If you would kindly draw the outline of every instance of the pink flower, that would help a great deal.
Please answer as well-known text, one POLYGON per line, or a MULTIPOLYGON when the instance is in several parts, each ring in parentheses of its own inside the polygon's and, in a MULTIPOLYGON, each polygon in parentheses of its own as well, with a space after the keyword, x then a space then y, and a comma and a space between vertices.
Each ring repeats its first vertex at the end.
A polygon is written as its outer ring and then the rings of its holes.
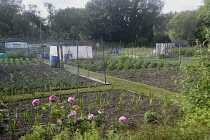
POLYGON ((70 116, 72 116, 76 115, 76 111, 72 111, 71 113, 70 111, 70 116))
POLYGON ((70 97, 68 98, 68 102, 72 103, 76 100, 74 98, 70 97))
POLYGON ((124 123, 128 120, 123 116, 122 115, 119 119, 120 124, 121 123, 124 123))
POLYGON ((40 100, 39 99, 35 99, 31 102, 33 103, 31 104, 35 106, 40 104, 40 100))
POLYGON ((104 113, 104 110, 103 109, 99 109, 98 112, 100 114, 104 113))
POLYGON ((80 107, 77 105, 73 105, 72 108, 76 109, 76 108, 80 107))
POLYGON ((49 97, 49 101, 53 102, 57 100, 57 97, 53 95, 49 97))
POLYGON ((93 120, 95 116, 92 114, 91 113, 88 117, 89 120, 93 120))
POLYGON ((76 119, 75 121, 74 119, 74 124, 79 124, 81 121, 81 119, 76 119))

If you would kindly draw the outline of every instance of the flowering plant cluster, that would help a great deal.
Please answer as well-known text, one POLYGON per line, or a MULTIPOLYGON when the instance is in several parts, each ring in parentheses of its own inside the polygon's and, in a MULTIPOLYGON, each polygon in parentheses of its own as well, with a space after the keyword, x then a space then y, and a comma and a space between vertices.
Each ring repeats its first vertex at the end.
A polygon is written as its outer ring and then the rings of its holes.
MULTIPOLYGON (((32 104, 36 109, 41 108, 43 112, 47 112, 45 111, 48 110, 50 115, 49 115, 51 119, 52 123, 57 123, 56 125, 63 129, 66 128, 70 129, 73 132, 80 130, 82 132, 83 132, 89 129, 94 125, 94 127, 100 127, 102 123, 106 125, 105 121, 104 110, 99 108, 97 116, 96 114, 90 114, 85 117, 80 114, 83 114, 81 109, 80 111, 80 106, 76 104, 76 100, 72 97, 70 97, 66 100, 68 101, 60 102, 59 102, 57 97, 53 95, 49 97, 49 103, 43 104, 40 103, 42 102, 38 99, 34 99, 32 102, 32 104)), ((122 123, 126 123, 127 119, 123 116, 122 115, 119 119, 119 123, 122 124, 122 123)))

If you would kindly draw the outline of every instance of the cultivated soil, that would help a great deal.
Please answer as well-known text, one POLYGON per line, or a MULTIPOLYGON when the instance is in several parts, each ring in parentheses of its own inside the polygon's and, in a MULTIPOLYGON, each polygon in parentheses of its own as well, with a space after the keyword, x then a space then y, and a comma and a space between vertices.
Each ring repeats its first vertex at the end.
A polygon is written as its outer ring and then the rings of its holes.
POLYGON ((161 67, 158 71, 156 67, 142 69, 132 70, 121 70, 107 71, 106 74, 112 76, 120 78, 130 80, 128 81, 138 82, 156 87, 165 89, 173 92, 180 93, 180 85, 179 83, 182 78, 181 79, 180 72, 178 66, 171 66, 166 69, 163 67, 161 67))
MULTIPOLYGON (((66 95, 62 95, 58 102, 67 101, 69 96, 74 97, 78 100, 75 104, 80 105, 78 101, 82 99, 84 100, 84 106, 83 113, 86 118, 89 113, 96 115, 98 115, 98 110, 100 109, 100 105, 96 103, 96 98, 99 97, 104 106, 104 115, 107 116, 106 121, 108 128, 112 127, 114 123, 118 123, 119 116, 125 116, 127 119, 128 129, 134 129, 140 124, 144 124, 144 113, 153 109, 155 109, 156 114, 158 118, 158 123, 154 124, 157 125, 163 123, 164 116, 162 112, 163 102, 157 99, 152 99, 153 107, 151 104, 151 98, 147 96, 141 95, 129 91, 113 90, 111 91, 95 92, 66 95), (122 97, 123 94, 123 108, 121 113, 119 113, 120 103, 120 96, 122 97), (88 107, 90 104, 92 108, 90 112, 88 112, 88 107), (136 103, 139 102, 140 104, 136 103)), ((178 75, 180 73, 177 67, 169 67, 167 70, 162 67, 157 72, 157 68, 153 68, 141 70, 130 70, 106 71, 107 75, 121 78, 136 82, 140 82, 149 85, 165 89, 171 91, 179 93, 179 85, 174 83, 175 80, 179 81, 180 79, 178 75)), ((74 75, 68 72, 64 71, 60 69, 53 69, 40 61, 40 65, 30 65, 30 67, 24 66, 7 66, 1 67, 0 72, 0 80, 10 85, 17 83, 25 82, 24 77, 28 77, 29 81, 34 81, 41 78, 43 83, 49 82, 59 78, 74 79, 78 78, 74 75), (11 73, 13 77, 11 81, 11 73)), ((15 140, 28 133, 32 132, 32 124, 30 124, 28 120, 24 118, 23 113, 28 112, 32 112, 33 119, 36 113, 41 114, 41 109, 34 109, 31 103, 33 100, 24 100, 16 102, 10 103, 6 103, 9 113, 10 118, 14 118, 17 111, 17 124, 16 131, 13 136, 10 126, 3 123, 6 128, 7 134, 1 135, 0 138, 2 140, 15 140)), ((171 105, 166 117, 170 118, 168 122, 173 122, 173 120, 177 118, 179 106, 175 105, 171 105)), ((49 119, 49 114, 44 114, 38 121, 45 124, 49 122, 55 123, 50 117, 49 119)), ((96 82, 85 78, 79 77, 79 82, 84 83, 80 85, 90 84, 94 85, 96 82)), ((40 99, 42 104, 49 102, 48 97, 40 99)), ((37 90, 42 90, 42 87, 37 90)))
POLYGON ((50 66, 42 62, 37 62, 33 61, 31 62, 26 62, 22 63, 22 62, 17 63, 5 64, 1 64, 0 67, 0 86, 3 87, 15 87, 16 89, 21 90, 22 94, 26 93, 30 93, 32 91, 31 86, 33 90, 41 92, 42 91, 47 91, 51 90, 49 85, 54 85, 50 87, 54 90, 66 89, 70 89, 75 88, 76 84, 79 87, 87 87, 99 85, 103 85, 102 84, 92 80, 75 75, 68 71, 58 68, 50 68, 50 66))
MULTIPOLYGON (((97 116, 100 108, 99 104, 97 104, 97 96, 103 104, 104 108, 104 115, 107 117, 105 121, 108 127, 108 128, 112 127, 114 123, 118 124, 118 120, 120 116, 126 116, 127 120, 126 124, 128 125, 128 129, 135 129, 139 125, 144 123, 144 113, 153 109, 155 110, 158 120, 159 121, 153 125, 158 125, 163 122, 164 116, 162 112, 163 102, 157 99, 152 99, 153 106, 150 104, 151 100, 148 96, 142 96, 137 93, 130 92, 130 91, 113 90, 111 91, 84 93, 65 95, 60 96, 60 98, 57 102, 67 101, 68 97, 73 97, 77 100, 74 104, 80 105, 79 100, 83 99, 84 107, 83 111, 84 117, 87 117, 89 113, 97 116), (120 103, 124 106, 121 113, 119 113, 120 103), (88 106, 93 108, 88 113, 88 106), (123 97, 123 102, 120 102, 120 96, 123 97)), ((32 112, 34 118, 36 113, 41 114, 41 109, 34 109, 32 103, 31 105, 32 100, 24 100, 16 102, 10 103, 6 103, 6 105, 9 110, 9 117, 14 118, 17 111, 17 124, 16 131, 13 136, 9 125, 6 126, 7 134, 0 136, 0 140, 16 140, 27 133, 31 133, 32 131, 31 125, 28 120, 24 118, 23 113, 28 112, 32 112)), ((175 105, 170 105, 170 108, 165 109, 168 110, 167 114, 168 122, 172 123, 177 117, 179 106, 175 105)), ((55 123, 49 116, 46 112, 38 121, 45 124, 49 122, 55 123)), ((48 97, 40 98, 42 104, 49 102, 48 97)), ((77 117, 79 118, 81 110, 77 112, 77 117)), ((68 103, 65 104, 68 105, 68 103)))

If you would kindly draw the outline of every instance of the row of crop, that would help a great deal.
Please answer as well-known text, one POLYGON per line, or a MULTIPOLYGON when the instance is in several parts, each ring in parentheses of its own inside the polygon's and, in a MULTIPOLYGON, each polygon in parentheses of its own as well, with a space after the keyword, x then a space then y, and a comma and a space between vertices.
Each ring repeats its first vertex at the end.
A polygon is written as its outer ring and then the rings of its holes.
MULTIPOLYGON (((87 70, 96 71, 94 70, 102 71, 106 69, 107 70, 121 70, 138 69, 152 68, 156 67, 158 70, 162 67, 169 67, 170 64, 169 63, 159 62, 155 62, 148 60, 139 59, 135 59, 125 56, 121 56, 116 59, 112 60, 104 60, 106 61, 101 60, 97 60, 93 61, 87 60, 79 61, 79 67, 87 70)), ((78 62, 76 61, 72 61, 67 64, 78 67, 78 62)))
POLYGON ((45 64, 34 59, 31 62, 29 59, 25 60, 21 59, 9 59, 5 60, 0 63, 1 78, 0 85, 0 95, 6 95, 4 94, 11 95, 20 94, 31 93, 31 94, 37 91, 50 91, 60 89, 70 89, 75 88, 79 86, 91 86, 86 83, 82 82, 78 83, 77 80, 76 76, 75 76, 68 72, 64 71, 55 71, 51 69, 45 64))
POLYGON ((7 57, 8 59, 12 58, 13 59, 20 59, 20 58, 24 60, 28 59, 32 60, 30 59, 36 58, 36 55, 32 54, 26 55, 22 53, 11 53, 13 54, 8 54, 7 57))

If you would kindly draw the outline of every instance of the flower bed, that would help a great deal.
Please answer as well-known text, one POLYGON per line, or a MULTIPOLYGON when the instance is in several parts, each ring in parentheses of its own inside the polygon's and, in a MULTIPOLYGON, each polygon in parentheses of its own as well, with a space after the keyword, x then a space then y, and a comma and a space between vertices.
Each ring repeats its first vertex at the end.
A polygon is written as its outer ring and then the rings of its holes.
POLYGON ((148 118, 152 116, 145 116, 145 114, 150 114, 147 112, 153 112, 157 119, 151 121, 157 125, 164 123, 171 123, 177 116, 177 111, 179 107, 175 105, 172 105, 166 101, 163 102, 150 96, 146 96, 143 94, 139 94, 127 91, 115 90, 100 92, 83 93, 57 96, 51 96, 48 98, 44 98, 29 100, 7 103, 7 107, 9 110, 9 115, 12 119, 12 121, 17 120, 14 134, 13 134, 9 125, 5 126, 6 128, 7 134, 0 136, 0 139, 4 140, 8 139, 17 139, 26 134, 32 132, 32 126, 34 125, 53 126, 53 128, 56 133, 50 135, 56 135, 60 133, 63 129, 61 128, 70 128, 71 136, 77 131, 84 131, 90 129, 92 122, 94 122, 98 127, 102 127, 108 129, 118 129, 122 124, 129 128, 134 128, 143 123, 147 120, 149 122, 148 118))

